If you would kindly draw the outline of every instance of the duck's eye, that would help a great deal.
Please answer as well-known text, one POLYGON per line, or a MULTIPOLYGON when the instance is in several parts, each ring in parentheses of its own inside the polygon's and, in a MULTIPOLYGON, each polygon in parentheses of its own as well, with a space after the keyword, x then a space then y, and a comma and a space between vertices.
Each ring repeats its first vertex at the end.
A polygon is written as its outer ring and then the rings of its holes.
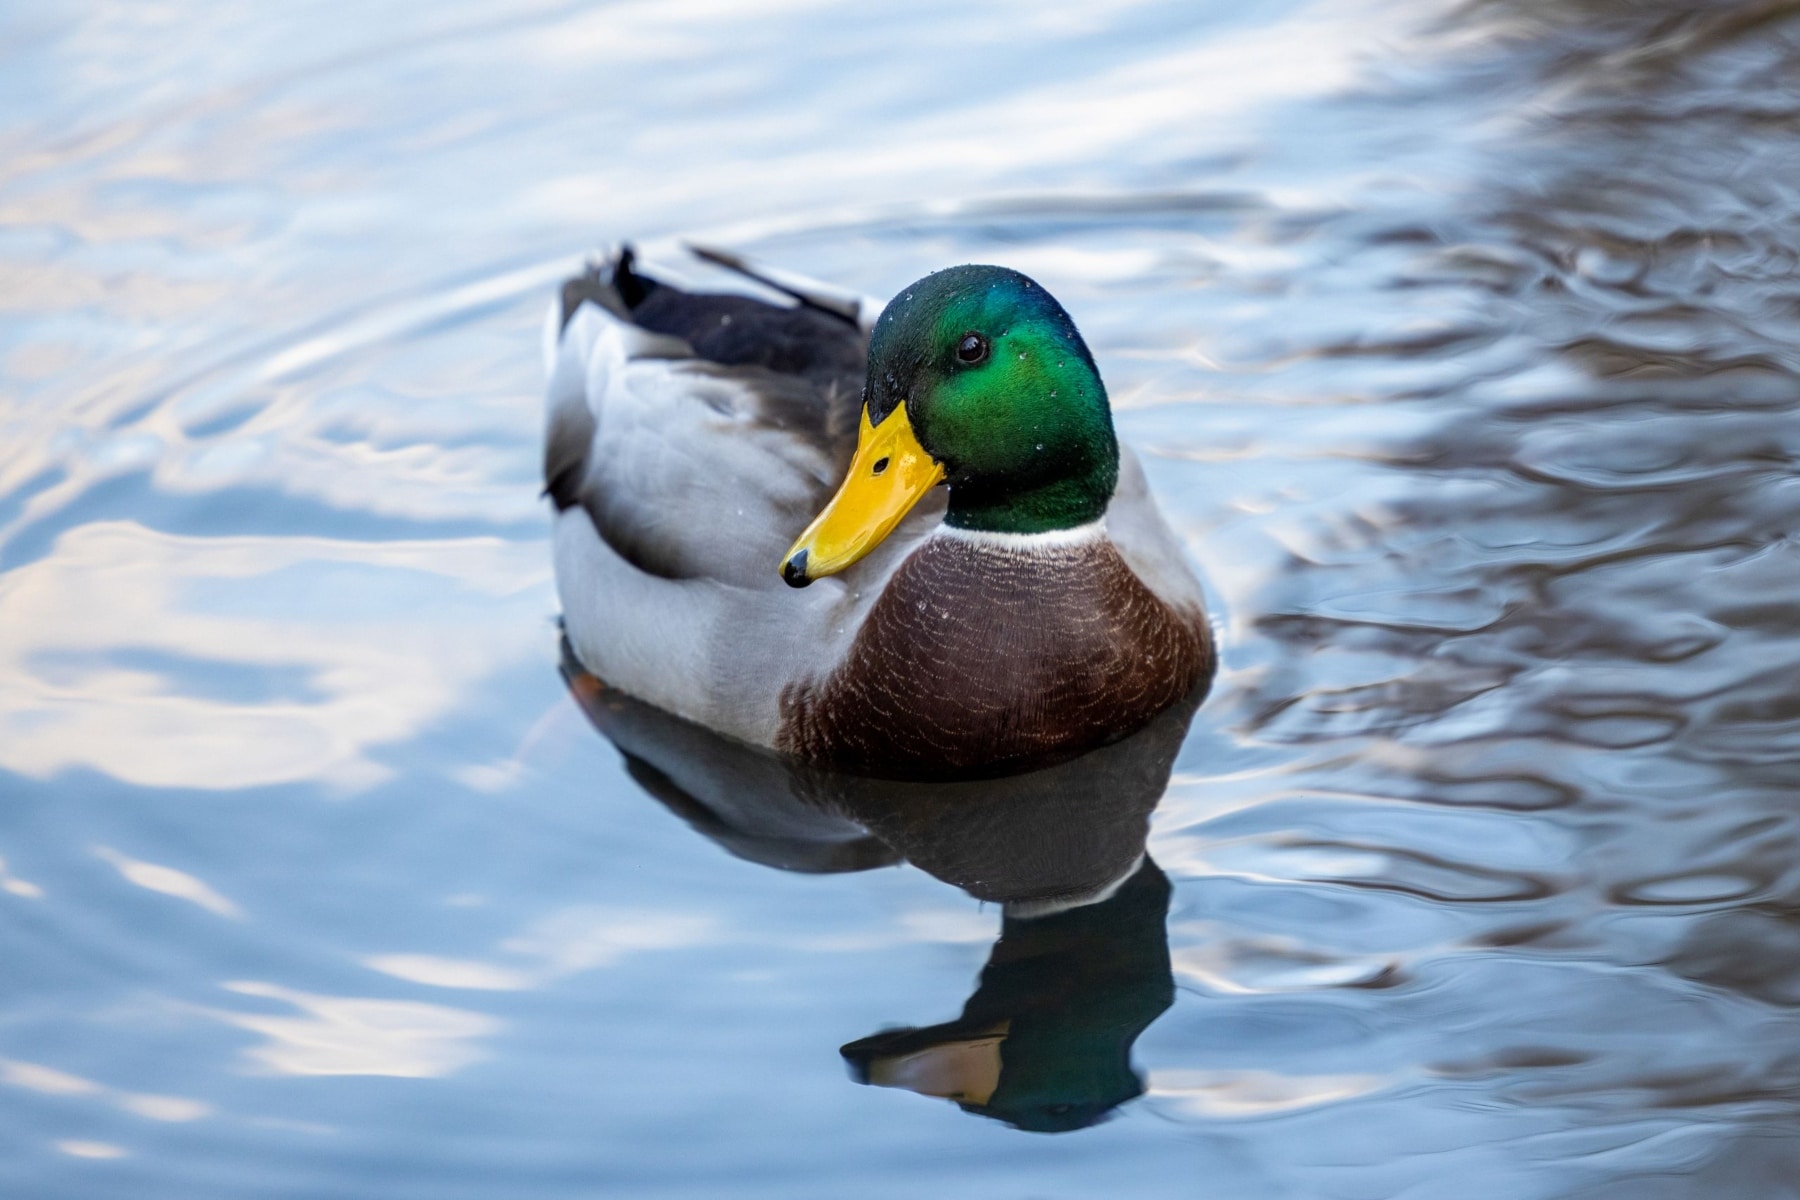
POLYGON ((991 352, 988 340, 979 334, 970 332, 961 339, 956 352, 959 361, 967 365, 976 365, 986 360, 991 352))
POLYGON ((889 466, 890 458, 887 456, 883 456, 874 463, 872 467, 872 474, 878 476, 882 474, 889 466))

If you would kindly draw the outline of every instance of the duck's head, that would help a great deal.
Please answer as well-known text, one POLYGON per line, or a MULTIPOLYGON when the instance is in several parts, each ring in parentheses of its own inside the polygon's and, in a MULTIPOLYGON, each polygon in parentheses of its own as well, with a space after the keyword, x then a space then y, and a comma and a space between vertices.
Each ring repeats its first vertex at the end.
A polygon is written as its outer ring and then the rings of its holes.
POLYGON ((943 482, 951 487, 946 524, 974 530, 1027 534, 1070 528, 1097 520, 1104 512, 1118 478, 1118 452, 1107 397, 1089 350, 1065 310, 1044 288, 1016 270, 970 264, 935 272, 907 288, 887 306, 873 329, 857 449, 843 486, 787 553, 782 576, 796 588, 847 568, 874 548, 929 489, 943 482))

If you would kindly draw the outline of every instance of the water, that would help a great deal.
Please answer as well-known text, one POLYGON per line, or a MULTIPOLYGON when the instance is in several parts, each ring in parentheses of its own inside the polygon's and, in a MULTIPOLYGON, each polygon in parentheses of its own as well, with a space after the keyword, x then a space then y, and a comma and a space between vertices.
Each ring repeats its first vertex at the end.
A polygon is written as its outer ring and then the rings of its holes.
POLYGON ((706 3, 9 7, 0 14, 0 1054, 0 1193, 9 1196, 746 1196, 1770 1197, 1800 1195, 1800 873, 1796 869, 1796 403, 1800 398, 1800 5, 1588 2, 952 5, 737 7, 706 3), (589 248, 628 235, 654 251, 701 239, 876 295, 953 261, 1003 261, 1041 278, 1082 324, 1166 509, 1204 571, 1225 643, 1222 676, 1184 738, 1150 830, 1148 872, 1059 946, 1117 946, 1136 984, 1104 977, 1146 1092, 1086 1129, 1050 1135, 848 1076, 840 1045, 1042 1000, 1026 974, 1037 935, 1000 912, 911 865, 830 874, 774 869, 646 793, 562 682, 538 468, 538 323, 554 282, 589 248), (1165 931, 1173 1002, 1156 988, 1165 931))

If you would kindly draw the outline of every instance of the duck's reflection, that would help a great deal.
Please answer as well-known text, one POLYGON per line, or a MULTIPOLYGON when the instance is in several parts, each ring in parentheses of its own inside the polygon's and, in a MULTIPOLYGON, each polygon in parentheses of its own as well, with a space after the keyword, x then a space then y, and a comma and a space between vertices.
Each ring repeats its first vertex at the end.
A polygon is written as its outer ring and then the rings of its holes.
POLYGON ((565 652, 563 673, 590 718, 621 751, 635 780, 698 830, 738 857, 789 871, 856 871, 906 860, 977 898, 1003 905, 1003 931, 960 1018, 942 1025, 884 1031, 841 1049, 859 1080, 956 1100, 964 1109, 1036 1131, 1068 1131, 1092 1124, 1143 1090, 1131 1063, 1132 1044, 1174 999, 1165 928, 1170 884, 1145 852, 1149 815, 1161 797, 1199 695, 1128 739, 1052 769, 996 780, 925 784, 842 776, 783 761, 641 704, 588 674, 565 652))
POLYGON ((1165 922, 1171 886, 1153 861, 1147 860, 1106 900, 1036 917, 1008 916, 975 991, 957 1020, 926 1028, 887 1031, 846 1045, 841 1051, 862 1081, 955 1099, 965 1110, 995 1117, 1022 1129, 1053 1132, 1087 1127, 1144 1090, 1129 1058, 1134 1041, 1174 1000, 1165 922))

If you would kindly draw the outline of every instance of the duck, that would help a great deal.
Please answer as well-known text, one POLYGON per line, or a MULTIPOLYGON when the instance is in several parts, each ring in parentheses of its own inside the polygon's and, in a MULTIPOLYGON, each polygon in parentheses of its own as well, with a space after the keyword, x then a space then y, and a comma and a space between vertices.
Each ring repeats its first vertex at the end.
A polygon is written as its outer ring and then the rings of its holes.
POLYGON ((647 268, 629 245, 593 261, 563 284, 546 320, 545 492, 554 510, 551 546, 564 635, 575 661, 613 689, 736 742, 837 773, 901 780, 989 778, 1043 769, 1129 737, 1165 711, 1204 695, 1217 659, 1200 584, 1150 492, 1139 458, 1116 437, 1107 392, 1091 351, 1063 306, 1035 280, 1004 265, 960 265, 928 273, 884 305, 706 248, 688 248, 694 263, 732 273, 734 289, 702 291, 673 266, 647 268))

